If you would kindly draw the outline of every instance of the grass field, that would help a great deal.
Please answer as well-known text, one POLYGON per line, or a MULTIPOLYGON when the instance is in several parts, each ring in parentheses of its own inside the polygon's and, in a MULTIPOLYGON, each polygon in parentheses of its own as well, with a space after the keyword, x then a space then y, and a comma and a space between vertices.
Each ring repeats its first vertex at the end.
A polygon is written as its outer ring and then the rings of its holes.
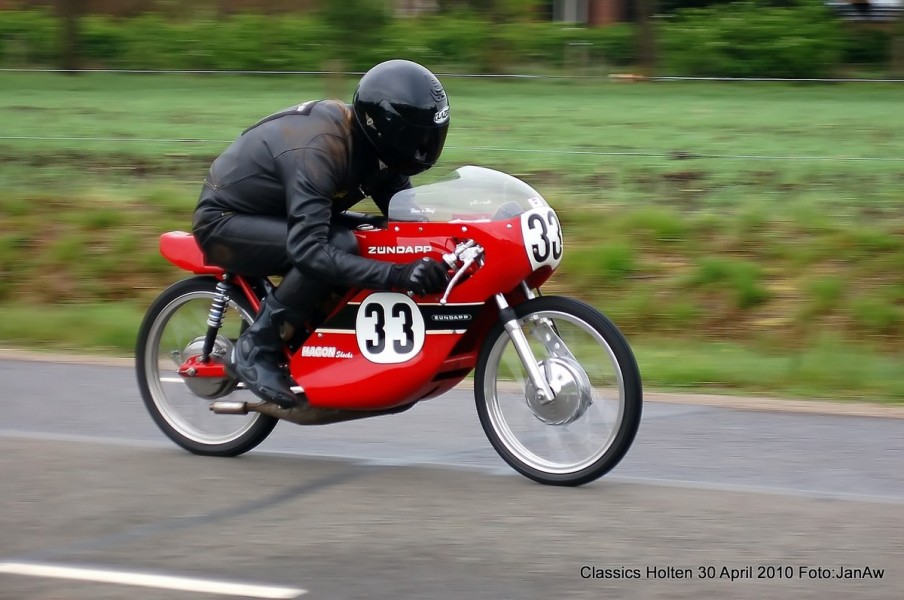
MULTIPOLYGON (((549 289, 588 299, 613 318, 634 342, 646 381, 656 386, 904 401, 904 133, 903 88, 893 84, 625 83, 591 80, 499 80, 445 78, 453 109, 452 127, 440 166, 416 181, 425 183, 462 164, 481 164, 523 177, 557 207, 566 229, 566 260, 549 289)), ((156 255, 156 238, 164 230, 189 228, 191 211, 209 162, 246 126, 268 113, 307 98, 352 95, 354 80, 312 77, 0 73, 0 298, 6 318, 0 322, 0 340, 16 345, 50 345, 128 353, 143 305, 179 273, 156 255)))

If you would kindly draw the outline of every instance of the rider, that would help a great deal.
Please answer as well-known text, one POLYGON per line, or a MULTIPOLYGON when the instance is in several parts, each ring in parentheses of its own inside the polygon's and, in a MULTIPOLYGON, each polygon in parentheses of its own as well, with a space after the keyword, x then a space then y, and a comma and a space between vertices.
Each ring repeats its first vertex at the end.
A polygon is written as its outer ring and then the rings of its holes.
POLYGON ((250 276, 282 275, 282 282, 266 297, 253 324, 238 339, 226 368, 261 398, 287 408, 297 403, 284 367, 284 344, 302 327, 315 306, 336 285, 382 290, 401 289, 420 294, 439 293, 448 282, 448 268, 427 256, 404 265, 382 262, 360 257, 347 209, 369 195, 385 217, 392 194, 411 187, 410 177, 433 167, 442 152, 449 124, 449 104, 443 86, 431 72, 419 64, 403 60, 391 60, 374 66, 360 79, 351 106, 336 100, 308 101, 270 115, 244 131, 212 164, 192 219, 194 233, 208 261, 234 273, 250 276))

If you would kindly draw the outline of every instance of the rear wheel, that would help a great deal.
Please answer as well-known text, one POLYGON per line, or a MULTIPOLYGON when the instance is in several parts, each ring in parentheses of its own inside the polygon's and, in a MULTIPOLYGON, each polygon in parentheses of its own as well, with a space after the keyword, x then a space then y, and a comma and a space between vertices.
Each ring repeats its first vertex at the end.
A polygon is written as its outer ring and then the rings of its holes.
MULTIPOLYGON (((275 427, 277 419, 257 413, 245 415, 218 415, 209 410, 210 401, 234 393, 248 393, 237 389, 237 382, 227 375, 220 377, 181 377, 176 370, 189 358, 201 355, 211 303, 216 296, 217 279, 210 277, 195 277, 175 283, 163 292, 149 307, 139 331, 136 349, 136 368, 139 387, 145 405, 156 424, 176 444, 196 454, 214 456, 234 456, 247 452, 261 443, 275 427)), ((222 363, 229 354, 235 341, 254 316, 254 311, 244 295, 230 299, 211 357, 212 361, 222 363)))
POLYGON ((540 368, 556 398, 547 402, 533 384, 503 325, 499 323, 488 335, 481 352, 475 376, 475 399, 481 424, 491 443, 503 459, 518 472, 543 484, 576 486, 595 480, 616 466, 630 447, 639 427, 642 409, 642 390, 639 369, 626 339, 610 320, 590 306, 575 300, 559 297, 540 297, 516 306, 514 310, 540 368))

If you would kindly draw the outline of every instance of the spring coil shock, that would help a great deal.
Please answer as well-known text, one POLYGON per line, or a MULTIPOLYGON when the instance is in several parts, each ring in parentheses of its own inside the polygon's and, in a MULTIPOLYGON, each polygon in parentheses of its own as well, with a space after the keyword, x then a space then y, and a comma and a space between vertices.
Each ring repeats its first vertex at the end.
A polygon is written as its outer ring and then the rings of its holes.
POLYGON ((216 286, 216 295, 212 303, 207 321, 207 325, 218 329, 222 326, 229 300, 229 285, 224 281, 219 281, 216 286))
POLYGON ((230 285, 227 277, 216 284, 216 294, 211 304, 207 322, 208 330, 205 338, 201 356, 201 362, 207 362, 214 347, 216 340, 217 334, 223 323, 229 300, 230 285))

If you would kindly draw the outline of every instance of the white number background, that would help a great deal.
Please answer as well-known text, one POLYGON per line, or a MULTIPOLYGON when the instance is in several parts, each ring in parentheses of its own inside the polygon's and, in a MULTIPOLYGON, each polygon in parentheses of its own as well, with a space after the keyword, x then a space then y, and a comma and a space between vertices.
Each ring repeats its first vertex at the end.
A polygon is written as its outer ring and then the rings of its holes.
POLYGON ((405 294, 384 292, 370 294, 359 307, 356 319, 356 336, 359 349, 364 357, 372 362, 380 364, 394 364, 406 362, 416 356, 422 349, 425 337, 425 324, 417 304, 405 294))
POLYGON ((561 261, 564 245, 561 228, 554 210, 547 208, 538 208, 521 214, 521 227, 527 255, 534 270, 544 266, 557 267, 561 261))

